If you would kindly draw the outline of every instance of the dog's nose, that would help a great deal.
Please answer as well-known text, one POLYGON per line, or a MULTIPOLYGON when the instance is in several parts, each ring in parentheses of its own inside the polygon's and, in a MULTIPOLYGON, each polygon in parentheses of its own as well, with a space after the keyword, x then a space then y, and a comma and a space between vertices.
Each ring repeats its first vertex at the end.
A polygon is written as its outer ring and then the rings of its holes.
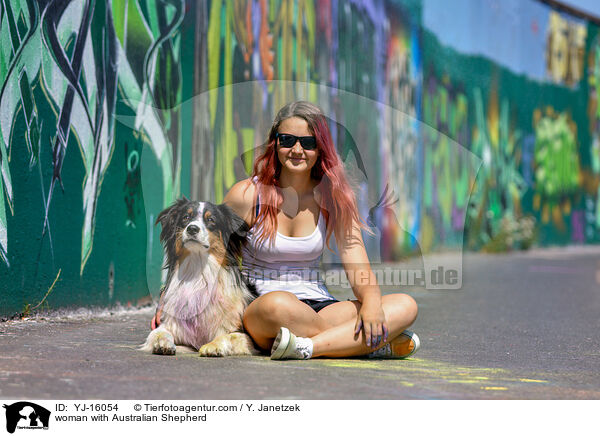
POLYGON ((194 236, 198 234, 200 230, 198 226, 194 225, 189 225, 186 230, 187 232, 190 236, 194 236))

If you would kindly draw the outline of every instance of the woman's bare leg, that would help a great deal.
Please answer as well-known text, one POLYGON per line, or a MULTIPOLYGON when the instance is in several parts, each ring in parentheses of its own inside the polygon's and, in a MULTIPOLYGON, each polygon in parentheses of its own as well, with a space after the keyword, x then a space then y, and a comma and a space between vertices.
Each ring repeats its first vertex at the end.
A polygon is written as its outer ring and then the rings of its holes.
POLYGON ((270 350, 274 339, 278 334, 280 327, 284 326, 297 336, 311 337, 333 326, 329 322, 322 318, 310 307, 301 301, 292 293, 283 291, 274 291, 260 296, 250 304, 244 313, 243 319, 244 327, 259 347, 266 350, 270 350))
MULTIPOLYGON (((253 301, 245 311, 243 320, 246 331, 250 334, 259 347, 269 350, 281 326, 285 326, 297 336, 310 337, 313 341, 313 356, 344 357, 364 355, 382 346, 371 348, 366 345, 363 331, 358 335, 354 335, 357 315, 360 309, 360 303, 356 301, 339 302, 328 306, 317 313, 289 292, 278 291, 266 294, 253 301)), ((382 304, 389 332, 388 343, 414 322, 417 315, 417 306, 413 298, 405 294, 392 294, 382 296, 382 304)))
MULTIPOLYGON (((328 322, 335 325, 319 333, 311 338, 313 342, 313 357, 321 356, 334 357, 345 357, 365 355, 383 346, 383 342, 374 348, 366 345, 363 329, 358 336, 354 334, 357 314, 360 309, 360 303, 352 301, 333 304, 321 310, 318 314, 328 322), (343 318, 347 318, 345 321, 340 322, 343 318), (347 319, 350 312, 352 316, 347 319)), ((416 303, 413 298, 405 294, 391 294, 382 296, 382 307, 386 318, 386 322, 389 332, 387 343, 394 339, 415 321, 418 311, 416 303)))

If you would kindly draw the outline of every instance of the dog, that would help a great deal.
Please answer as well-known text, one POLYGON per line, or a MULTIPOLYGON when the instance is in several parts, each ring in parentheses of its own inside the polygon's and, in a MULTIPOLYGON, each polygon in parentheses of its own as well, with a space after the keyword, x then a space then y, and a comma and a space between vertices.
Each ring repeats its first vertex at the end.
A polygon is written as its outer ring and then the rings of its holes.
POLYGON ((156 318, 161 324, 149 334, 141 349, 155 354, 172 355, 176 354, 176 345, 184 345, 198 350, 201 356, 251 355, 258 354, 250 337, 243 331, 242 316, 244 310, 257 295, 256 290, 241 273, 239 261, 249 228, 245 221, 224 204, 218 205, 207 202, 190 201, 184 197, 158 215, 155 225, 160 223, 162 227, 160 239, 165 249, 167 276, 158 305, 156 318))

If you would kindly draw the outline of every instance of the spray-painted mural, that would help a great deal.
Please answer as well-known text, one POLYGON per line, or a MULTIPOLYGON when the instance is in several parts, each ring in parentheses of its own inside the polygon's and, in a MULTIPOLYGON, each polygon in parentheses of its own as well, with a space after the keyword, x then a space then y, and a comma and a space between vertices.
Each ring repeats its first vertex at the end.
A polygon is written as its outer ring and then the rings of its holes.
MULTIPOLYGON (((449 98, 452 115, 465 122, 462 136, 453 132, 447 134, 483 160, 470 200, 465 231, 468 248, 494 251, 528 247, 535 243, 540 245, 597 242, 599 237, 596 217, 598 176, 589 157, 594 148, 588 125, 595 122, 593 102, 587 112, 581 102, 594 99, 594 92, 588 92, 587 77, 594 70, 593 50, 589 50, 587 71, 584 65, 590 32, 595 33, 595 25, 559 12, 537 2, 510 2, 505 4, 521 17, 519 22, 529 24, 525 29, 511 29, 526 41, 525 46, 544 47, 541 51, 533 48, 529 54, 538 54, 520 63, 506 54, 506 65, 488 60, 500 57, 496 40, 487 47, 481 43, 483 26, 473 26, 472 41, 479 40, 476 50, 479 54, 464 54, 442 44, 443 35, 425 30, 423 48, 425 69, 424 120, 429 123, 428 103, 431 88, 441 88, 449 97, 440 97, 433 106, 438 112, 445 110, 445 101, 449 98)), ((504 24, 496 20, 491 24, 492 9, 483 8, 477 18, 488 26, 487 33, 504 24)), ((451 178, 456 184, 464 175, 464 166, 458 165, 459 171, 451 178)), ((456 40, 462 51, 468 51, 475 48, 456 40)), ((445 131, 442 123, 436 125, 437 130, 445 131)), ((507 22, 504 26, 508 28, 515 22, 507 22)), ((426 154, 426 173, 428 159, 433 157, 426 154)), ((436 18, 430 18, 433 28, 436 18)), ((459 2, 465 7, 470 2, 459 2)))
POLYGON ((247 176, 277 110, 291 99, 305 99, 317 103, 330 119, 335 142, 357 188, 360 212, 374 232, 364 238, 372 260, 386 262, 447 249, 504 250, 540 245, 599 242, 600 236, 600 39, 597 24, 559 12, 535 0, 506 0, 500 9, 490 1, 463 0, 455 2, 456 18, 451 24, 443 21, 444 2, 433 0, 257 0, 227 1, 155 0, 69 1, 0 0, 0 238, 1 314, 13 313, 44 299, 52 306, 102 304, 133 301, 158 291, 162 254, 153 222, 158 212, 180 194, 219 202, 234 183, 247 176), (497 31, 515 38, 488 38, 497 31))
POLYGON ((3 278, 2 297, 3 313, 39 299, 60 274, 60 280, 48 300, 57 305, 76 302, 106 304, 138 298, 147 293, 145 276, 146 222, 141 176, 142 150, 148 149, 147 169, 161 175, 155 186, 156 207, 168 205, 179 191, 181 156, 180 114, 176 106, 181 99, 180 35, 178 31, 184 16, 184 1, 83 0, 74 2, 51 0, 5 0, 0 3, 0 116, 2 131, 0 138, 0 274, 3 278), (122 292, 108 298, 109 281, 115 280, 122 292), (120 273, 133 272, 130 277, 120 273))
MULTIPOLYGON (((357 175, 355 182, 364 186, 364 198, 359 202, 365 218, 379 199, 391 173, 396 174, 396 169, 380 165, 386 158, 378 146, 387 124, 382 122, 383 114, 391 115, 378 103, 389 93, 385 105, 416 118, 415 101, 404 102, 405 97, 414 95, 419 73, 410 54, 418 51, 417 31, 418 23, 413 20, 410 25, 401 8, 388 11, 386 3, 381 1, 329 1, 321 2, 284 0, 280 2, 242 2, 230 4, 211 2, 209 14, 211 18, 206 28, 208 85, 205 98, 196 97, 198 107, 206 106, 211 120, 193 146, 199 156, 207 142, 214 146, 213 192, 209 196, 219 202, 235 181, 247 177, 257 150, 265 139, 274 115, 281 106, 292 99, 306 99, 317 103, 331 120, 332 133, 344 162, 356 165, 357 175), (396 14, 399 21, 391 24, 397 31, 397 43, 389 42, 390 17, 396 14), (395 56, 393 65, 387 66, 388 51, 395 56), (390 76, 387 84, 375 79, 385 74, 390 76), (355 56, 357 49, 362 55, 362 61, 357 63, 355 56), (407 85, 403 85, 405 74, 412 74, 407 85), (399 95, 397 85, 405 86, 399 95)), ((396 244, 386 242, 396 233, 395 217, 393 226, 380 225, 387 211, 389 218, 392 210, 383 208, 377 223, 383 229, 377 240, 368 241, 373 251, 387 259, 392 259, 396 244)), ((403 134, 403 123, 394 126, 389 135, 403 134)), ((198 178, 199 184, 208 182, 206 173, 198 178)), ((414 221, 403 211, 403 219, 413 225, 414 221)), ((388 150, 398 145, 398 137, 393 137, 394 145, 388 144, 388 150)), ((412 167, 400 158, 399 163, 406 168, 412 167)), ((409 160, 414 157, 407 151, 409 160)))

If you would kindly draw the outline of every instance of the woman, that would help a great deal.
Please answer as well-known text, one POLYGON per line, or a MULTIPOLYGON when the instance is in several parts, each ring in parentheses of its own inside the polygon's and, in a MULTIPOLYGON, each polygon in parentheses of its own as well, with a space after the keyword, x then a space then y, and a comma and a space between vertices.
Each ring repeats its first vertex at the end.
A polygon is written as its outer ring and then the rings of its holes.
POLYGON ((279 111, 270 130, 266 149, 254 164, 253 177, 236 183, 223 200, 247 221, 252 230, 243 257, 243 268, 256 285, 260 296, 251 303, 244 313, 244 327, 259 347, 271 351, 271 359, 306 359, 319 356, 340 357, 370 355, 404 358, 415 352, 419 346, 418 336, 404 329, 416 320, 417 306, 413 298, 402 293, 382 296, 369 262, 361 234, 364 224, 360 222, 354 195, 346 179, 341 161, 335 150, 326 119, 318 107, 308 102, 299 101, 288 104, 279 111), (332 232, 336 237, 338 252, 357 300, 339 302, 330 295, 322 281, 314 278, 325 243, 329 241, 332 232))

